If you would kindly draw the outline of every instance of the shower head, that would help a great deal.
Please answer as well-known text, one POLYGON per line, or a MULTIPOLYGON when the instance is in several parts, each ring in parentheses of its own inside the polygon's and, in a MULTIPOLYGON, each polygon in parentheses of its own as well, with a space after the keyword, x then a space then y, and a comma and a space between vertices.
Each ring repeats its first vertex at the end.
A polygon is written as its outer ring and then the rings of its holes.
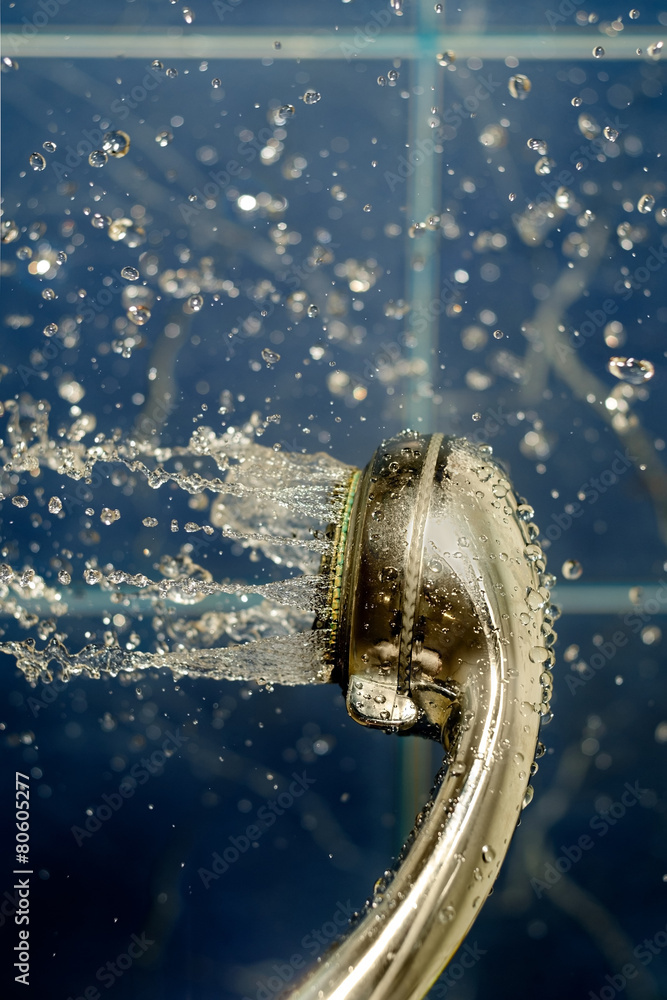
POLYGON ((394 733, 412 733, 442 740, 445 757, 431 800, 423 808, 393 872, 382 880, 354 927, 326 955, 290 996, 302 1000, 381 1000, 417 1000, 425 995, 464 939, 493 886, 524 805, 530 802, 540 722, 549 712, 555 610, 549 603, 549 584, 532 509, 516 497, 504 470, 492 458, 492 449, 462 440, 407 431, 382 443, 364 471, 352 474, 334 535, 333 554, 324 569, 329 579, 331 655, 350 715, 360 723, 394 733))

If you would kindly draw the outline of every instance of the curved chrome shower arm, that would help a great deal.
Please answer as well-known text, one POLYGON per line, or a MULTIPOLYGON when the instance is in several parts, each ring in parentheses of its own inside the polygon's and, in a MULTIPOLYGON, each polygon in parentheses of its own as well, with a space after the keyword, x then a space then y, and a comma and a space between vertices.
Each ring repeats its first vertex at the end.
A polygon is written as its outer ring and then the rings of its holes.
POLYGON ((481 492, 474 466, 481 458, 475 449, 457 442, 447 458, 447 476, 434 487, 423 541, 425 554, 454 565, 459 593, 471 600, 478 613, 477 626, 481 639, 452 655, 448 679, 458 692, 455 710, 444 724, 449 736, 448 770, 418 820, 390 882, 373 896, 359 920, 287 996, 295 1000, 420 1000, 436 980, 469 931, 496 878, 525 803, 541 716, 546 710, 550 680, 542 658, 553 656, 544 648, 546 624, 542 610, 548 598, 540 572, 544 564, 534 558, 534 535, 518 514, 518 503, 510 490, 495 507, 487 501, 486 490, 503 495, 505 475, 493 462, 484 467, 492 472, 481 492), (467 545, 457 550, 464 537, 467 545))
POLYGON ((370 907, 346 939, 329 951, 296 991, 288 995, 295 1000, 420 1000, 435 981, 464 939, 494 883, 518 821, 526 793, 529 768, 534 755, 540 717, 532 707, 525 726, 516 727, 516 715, 528 694, 518 672, 514 678, 507 677, 508 660, 499 653, 488 676, 480 665, 460 691, 462 717, 475 720, 461 730, 453 749, 452 762, 421 825, 415 829, 415 839, 386 891, 372 900, 370 907), (502 746, 503 739, 512 739, 509 749, 502 746), (488 711, 479 715, 482 705, 488 704, 488 711))

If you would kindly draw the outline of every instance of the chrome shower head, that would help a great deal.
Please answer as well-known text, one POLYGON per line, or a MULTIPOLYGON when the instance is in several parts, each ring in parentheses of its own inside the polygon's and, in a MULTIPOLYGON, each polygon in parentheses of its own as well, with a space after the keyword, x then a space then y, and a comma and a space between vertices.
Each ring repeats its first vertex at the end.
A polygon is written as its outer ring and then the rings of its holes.
POLYGON ((465 937, 492 888, 522 810, 533 795, 528 782, 537 751, 540 721, 549 713, 555 610, 549 603, 549 584, 532 509, 518 498, 488 445, 476 446, 464 440, 407 431, 382 443, 364 471, 352 473, 334 534, 333 554, 324 569, 329 580, 331 655, 350 715, 360 723, 394 733, 414 733, 443 741, 446 758, 433 797, 422 811, 393 873, 383 883, 352 930, 323 959, 290 997, 344 1000, 416 1000, 427 992, 465 937))

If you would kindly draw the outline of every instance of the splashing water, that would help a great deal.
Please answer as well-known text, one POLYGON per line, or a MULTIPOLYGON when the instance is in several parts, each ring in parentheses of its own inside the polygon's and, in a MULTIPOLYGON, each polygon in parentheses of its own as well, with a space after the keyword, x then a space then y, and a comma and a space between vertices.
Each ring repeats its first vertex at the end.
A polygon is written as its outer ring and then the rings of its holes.
POLYGON ((77 420, 54 436, 49 427, 49 403, 25 396, 2 404, 5 425, 1 450, 0 494, 38 527, 50 529, 41 512, 65 522, 60 531, 79 526, 81 506, 94 491, 72 494, 72 482, 88 487, 103 484, 104 504, 86 507, 83 534, 108 530, 125 518, 126 497, 149 504, 158 516, 136 517, 136 531, 151 542, 142 549, 140 572, 126 572, 116 547, 116 561, 104 559, 104 540, 94 556, 63 548, 40 573, 21 555, 0 564, 0 651, 13 655, 30 682, 83 675, 94 677, 167 668, 176 676, 255 680, 261 683, 301 684, 328 681, 331 669, 326 663, 328 629, 311 630, 315 618, 327 621, 327 581, 317 570, 332 544, 325 529, 340 513, 350 468, 324 454, 308 455, 288 454, 258 445, 247 433, 230 428, 223 435, 199 425, 186 446, 165 448, 137 439, 98 434, 91 445, 82 440, 91 428, 77 420), (287 577, 256 584, 237 583, 203 564, 218 566, 230 547, 225 539, 233 540, 237 553, 267 565, 271 575, 280 567, 287 577), (209 519, 202 523, 171 518, 167 508, 184 494, 200 513, 208 509, 209 519), (179 543, 182 531, 188 539, 167 552, 172 534, 179 543), (20 474, 28 474, 30 485, 16 489, 20 474), (152 545, 157 542, 162 556, 155 562, 152 545), (152 491, 162 491, 159 506, 152 498, 152 491))

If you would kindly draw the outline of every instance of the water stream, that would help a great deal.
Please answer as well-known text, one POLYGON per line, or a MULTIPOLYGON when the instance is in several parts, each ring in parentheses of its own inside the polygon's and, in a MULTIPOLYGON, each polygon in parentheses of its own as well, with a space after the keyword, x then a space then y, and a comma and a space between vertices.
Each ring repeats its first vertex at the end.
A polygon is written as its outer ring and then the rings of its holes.
POLYGON ((48 534, 81 511, 71 505, 71 483, 91 484, 101 465, 110 475, 104 482, 102 507, 87 507, 83 515, 103 533, 123 517, 123 500, 144 482, 157 494, 141 524, 148 534, 173 539, 177 548, 156 561, 147 547, 137 573, 89 554, 71 552, 40 575, 29 560, 5 562, 0 566, 0 617, 17 621, 25 637, 1 640, 0 651, 13 655, 30 681, 83 674, 92 676, 166 668, 175 674, 296 684, 327 680, 331 670, 323 664, 328 629, 311 632, 314 617, 326 615, 326 578, 318 575, 319 564, 332 545, 325 528, 338 518, 350 469, 326 454, 300 455, 263 447, 243 432, 228 428, 222 435, 200 425, 186 446, 169 448, 97 434, 92 443, 84 442, 79 420, 55 436, 49 429, 49 404, 28 397, 3 403, 5 430, 2 458, 3 503, 16 507, 15 519, 37 513, 40 532, 48 534), (208 556, 228 549, 231 538, 255 559, 288 573, 278 580, 254 584, 216 578, 206 566, 208 556), (161 499, 171 488, 198 499, 198 520, 179 523, 160 508, 161 499), (70 639, 71 623, 82 616, 89 620, 88 636, 95 640, 76 650, 70 639), (145 649, 135 629, 149 620, 153 627, 152 648, 145 649), (123 496, 115 496, 113 470, 121 467, 130 474, 123 478, 123 496), (204 600, 225 595, 227 607, 197 609, 204 600), (13 486, 18 474, 28 474, 30 488, 19 494, 13 486), (51 474, 49 490, 42 483, 47 470, 51 474))

